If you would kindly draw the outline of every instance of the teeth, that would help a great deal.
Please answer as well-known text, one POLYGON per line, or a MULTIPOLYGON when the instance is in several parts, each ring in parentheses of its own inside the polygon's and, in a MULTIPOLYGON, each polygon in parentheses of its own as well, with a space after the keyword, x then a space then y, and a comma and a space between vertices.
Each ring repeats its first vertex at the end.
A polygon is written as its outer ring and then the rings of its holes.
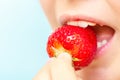
POLYGON ((102 40, 101 42, 97 42, 97 47, 99 48, 105 45, 108 41, 106 40, 102 40))
POLYGON ((69 21, 71 22, 67 22, 67 25, 79 26, 80 27, 85 28, 89 25, 90 26, 95 26, 97 24, 95 23, 84 21, 69 21))
POLYGON ((77 22, 73 21, 69 21, 71 22, 67 22, 67 25, 71 25, 78 26, 77 22))
POLYGON ((102 46, 101 42, 97 42, 97 48, 100 48, 102 46))
POLYGON ((87 22, 83 21, 79 21, 78 24, 78 26, 80 26, 84 28, 86 28, 89 24, 87 22))

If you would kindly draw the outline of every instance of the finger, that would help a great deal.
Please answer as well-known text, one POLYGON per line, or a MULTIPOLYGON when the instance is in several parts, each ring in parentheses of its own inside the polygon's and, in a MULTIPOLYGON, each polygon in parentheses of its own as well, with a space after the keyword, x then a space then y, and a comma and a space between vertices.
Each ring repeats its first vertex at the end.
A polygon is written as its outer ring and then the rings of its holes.
POLYGON ((52 75, 52 80, 76 80, 76 77, 74 69, 72 66, 72 60, 71 56, 67 53, 62 53, 64 54, 60 54, 57 58, 56 61, 53 62, 51 68, 51 75, 52 73, 51 77, 52 75))
POLYGON ((34 80, 51 80, 50 69, 50 64, 53 63, 51 62, 55 60, 55 58, 50 58, 50 59, 46 64, 38 73, 33 79, 34 80))

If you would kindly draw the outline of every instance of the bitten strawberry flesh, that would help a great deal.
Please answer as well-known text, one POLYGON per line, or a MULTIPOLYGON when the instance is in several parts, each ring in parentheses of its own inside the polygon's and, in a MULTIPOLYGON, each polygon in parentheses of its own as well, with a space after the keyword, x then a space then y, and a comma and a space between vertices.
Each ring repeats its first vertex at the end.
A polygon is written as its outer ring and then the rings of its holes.
POLYGON ((76 26, 65 25, 59 28, 53 33, 49 36, 47 44, 47 50, 49 57, 56 57, 60 54, 65 52, 69 53, 72 57, 73 63, 73 67, 74 65, 75 70, 78 70, 82 68, 83 67, 88 66, 88 64, 90 64, 94 58, 95 54, 96 54, 97 44, 96 35, 94 31, 91 27, 83 28, 76 26))

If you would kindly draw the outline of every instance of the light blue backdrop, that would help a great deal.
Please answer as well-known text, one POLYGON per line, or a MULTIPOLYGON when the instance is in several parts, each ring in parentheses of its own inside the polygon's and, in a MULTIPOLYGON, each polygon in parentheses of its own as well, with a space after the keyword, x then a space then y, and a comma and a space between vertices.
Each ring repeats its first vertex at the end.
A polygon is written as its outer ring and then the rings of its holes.
POLYGON ((0 0, 0 80, 32 80, 32 78, 45 63, 47 61, 48 57, 46 51, 46 44, 47 38, 51 31, 50 25, 48 23, 46 18, 42 11, 38 0, 0 0))

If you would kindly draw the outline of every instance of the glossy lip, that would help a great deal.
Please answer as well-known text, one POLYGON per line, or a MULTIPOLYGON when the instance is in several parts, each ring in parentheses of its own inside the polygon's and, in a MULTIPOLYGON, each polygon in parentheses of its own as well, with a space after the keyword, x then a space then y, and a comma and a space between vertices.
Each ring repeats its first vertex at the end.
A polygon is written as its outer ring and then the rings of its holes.
MULTIPOLYGON (((60 16, 59 20, 61 25, 64 25, 67 24, 67 22, 69 22, 69 21, 87 21, 87 22, 92 22, 93 23, 99 24, 100 26, 104 26, 104 25, 111 26, 107 23, 106 22, 99 19, 96 19, 88 16, 84 16, 84 15, 68 15, 68 14, 64 14, 64 15, 60 16)), ((99 56, 101 56, 102 53, 106 52, 110 46, 111 43, 112 43, 114 37, 114 34, 113 34, 112 38, 110 40, 108 40, 108 42, 106 44, 99 49, 97 49, 96 53, 97 54, 95 58, 99 56)), ((115 32, 114 33, 115 33, 115 32)))

